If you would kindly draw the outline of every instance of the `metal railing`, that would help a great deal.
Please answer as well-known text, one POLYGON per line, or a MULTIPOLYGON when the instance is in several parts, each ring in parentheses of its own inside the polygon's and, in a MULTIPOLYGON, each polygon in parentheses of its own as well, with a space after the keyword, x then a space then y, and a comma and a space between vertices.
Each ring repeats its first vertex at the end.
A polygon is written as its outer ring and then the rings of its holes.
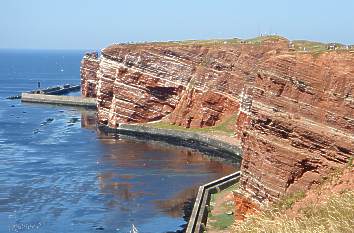
POLYGON ((207 220, 211 194, 219 192, 227 188, 236 183, 239 179, 241 175, 240 171, 229 175, 216 180, 206 184, 199 187, 198 193, 196 198, 191 216, 187 226, 186 233, 200 233, 206 231, 206 224, 207 220))

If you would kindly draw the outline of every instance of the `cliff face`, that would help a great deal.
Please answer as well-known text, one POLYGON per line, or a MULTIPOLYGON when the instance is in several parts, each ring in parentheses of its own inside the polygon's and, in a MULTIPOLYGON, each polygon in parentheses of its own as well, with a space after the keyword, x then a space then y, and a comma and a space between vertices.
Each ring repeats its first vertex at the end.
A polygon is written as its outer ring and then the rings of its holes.
POLYGON ((184 44, 170 43, 134 45, 113 45, 103 50, 100 58, 90 55, 84 57, 81 68, 82 86, 82 94, 86 96, 97 96, 98 114, 98 121, 111 127, 116 127, 121 123, 142 123, 159 120, 186 127, 203 127, 214 126, 238 112, 238 118, 235 124, 235 135, 242 141, 243 155, 241 184, 243 191, 256 201, 262 203, 276 199, 282 194, 303 188, 307 188, 316 183, 334 167, 343 166, 354 153, 354 53, 347 51, 335 51, 319 53, 308 53, 289 51, 289 42, 283 38, 265 40, 259 43, 188 43, 184 44))
MULTIPOLYGON (((96 76, 90 73, 82 75, 83 83, 87 80, 92 80, 97 76, 97 82, 98 118, 100 122, 115 128, 120 122, 129 123, 140 123, 158 120, 167 117, 169 122, 187 127, 197 127, 212 126, 234 113, 239 107, 240 94, 247 76, 262 58, 270 56, 278 50, 287 47, 287 43, 283 42, 276 45, 270 43, 262 45, 236 46, 224 44, 218 46, 186 45, 182 46, 174 45, 114 45, 102 50, 98 69, 96 76)), ((82 63, 82 70, 94 70, 96 66, 92 65, 92 57, 85 56, 82 63)), ((88 96, 87 88, 83 88, 83 95, 88 96)))
POLYGON ((99 65, 98 54, 95 52, 91 53, 86 53, 81 63, 80 73, 81 77, 81 87, 82 95, 86 97, 96 97, 97 91, 97 83, 98 81, 97 76, 97 72, 99 68, 99 65))
POLYGON ((244 191, 261 203, 274 200, 284 193, 305 190, 318 183, 331 172, 334 168, 344 166, 350 158, 354 156, 354 57, 352 53, 342 52, 315 54, 286 54, 273 57, 262 62, 252 78, 246 86, 248 97, 247 101, 252 103, 249 107, 241 110, 241 115, 244 120, 237 123, 243 147, 243 156, 241 185, 244 191), (244 124, 245 120, 249 124, 244 124))

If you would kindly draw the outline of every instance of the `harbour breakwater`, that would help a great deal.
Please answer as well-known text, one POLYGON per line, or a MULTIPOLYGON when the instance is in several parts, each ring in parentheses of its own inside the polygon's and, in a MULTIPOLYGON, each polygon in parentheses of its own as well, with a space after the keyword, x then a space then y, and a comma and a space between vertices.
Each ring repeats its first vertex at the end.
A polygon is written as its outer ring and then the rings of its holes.
POLYGON ((52 95, 40 94, 22 93, 21 96, 21 101, 26 102, 39 103, 50 104, 67 105, 83 107, 92 108, 96 108, 96 100, 93 98, 84 97, 80 96, 66 96, 52 95))
MULTIPOLYGON (((63 95, 67 94, 71 92, 76 92, 80 91, 81 87, 80 85, 76 85, 64 84, 66 85, 50 87, 42 89, 39 88, 35 90, 24 92, 22 93, 31 94, 35 94, 54 95, 63 95)), ((22 98, 22 94, 18 94, 20 95, 16 95, 7 97, 7 99, 20 99, 22 98)), ((40 85, 40 83, 37 84, 40 85)))

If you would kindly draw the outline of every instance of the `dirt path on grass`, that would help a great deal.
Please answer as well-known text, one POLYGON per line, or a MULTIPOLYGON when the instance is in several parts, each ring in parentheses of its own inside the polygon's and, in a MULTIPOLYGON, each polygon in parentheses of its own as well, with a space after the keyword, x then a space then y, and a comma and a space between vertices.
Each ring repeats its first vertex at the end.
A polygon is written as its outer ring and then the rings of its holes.
POLYGON ((211 207, 211 211, 208 216, 207 229, 207 233, 227 233, 231 232, 229 228, 234 223, 234 217, 233 213, 234 209, 234 200, 233 196, 232 191, 236 189, 236 184, 216 194, 212 194, 210 205, 211 207))

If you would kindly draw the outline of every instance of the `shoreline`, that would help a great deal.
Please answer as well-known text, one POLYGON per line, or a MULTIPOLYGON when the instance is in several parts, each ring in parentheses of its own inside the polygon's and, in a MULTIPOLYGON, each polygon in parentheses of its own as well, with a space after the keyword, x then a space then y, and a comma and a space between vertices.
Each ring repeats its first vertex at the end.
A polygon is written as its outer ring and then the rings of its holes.
POLYGON ((131 136, 135 138, 167 143, 176 146, 182 146, 197 150, 204 154, 223 159, 227 161, 240 163, 242 159, 242 152, 240 147, 231 144, 199 133, 189 132, 180 131, 171 129, 165 129, 150 127, 145 126, 147 125, 142 125, 120 124, 118 128, 111 128, 105 125, 98 125, 99 130, 105 133, 112 134, 119 134, 127 136, 131 136))
MULTIPOLYGON (((199 133, 180 131, 172 129, 165 129, 150 127, 143 125, 120 124, 118 128, 111 128, 105 125, 98 125, 98 129, 110 135, 110 133, 132 137, 139 140, 140 139, 165 143, 175 146, 181 146, 193 149, 195 149, 204 154, 223 159, 227 162, 236 163, 240 164, 242 157, 242 152, 240 147, 211 137, 207 135, 203 135, 199 133)), ((184 227, 184 232, 190 233, 197 232, 203 232, 206 228, 208 216, 208 211, 211 199, 211 194, 217 193, 225 189, 238 182, 242 172, 238 169, 238 171, 224 177, 212 181, 206 184, 199 186, 198 192, 194 203, 192 211, 187 223, 184 227)))

